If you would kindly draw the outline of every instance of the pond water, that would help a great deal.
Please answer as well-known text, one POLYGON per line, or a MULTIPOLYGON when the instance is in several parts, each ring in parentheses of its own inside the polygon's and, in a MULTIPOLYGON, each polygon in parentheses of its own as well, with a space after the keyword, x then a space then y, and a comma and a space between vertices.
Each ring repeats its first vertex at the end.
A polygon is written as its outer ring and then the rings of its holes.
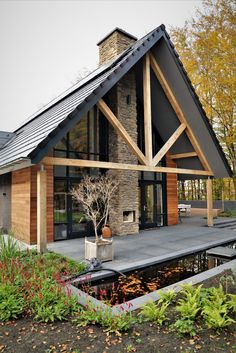
MULTIPOLYGON (((73 283, 76 287, 96 298, 107 302, 112 305, 120 304, 149 293, 180 281, 212 268, 220 265, 226 261, 223 259, 217 259, 207 256, 205 251, 180 258, 165 263, 161 263, 134 271, 125 273, 125 276, 113 276, 95 281, 91 281, 91 274, 84 277, 78 282, 73 283)), ((235 247, 236 243, 226 244, 230 247, 235 247)))

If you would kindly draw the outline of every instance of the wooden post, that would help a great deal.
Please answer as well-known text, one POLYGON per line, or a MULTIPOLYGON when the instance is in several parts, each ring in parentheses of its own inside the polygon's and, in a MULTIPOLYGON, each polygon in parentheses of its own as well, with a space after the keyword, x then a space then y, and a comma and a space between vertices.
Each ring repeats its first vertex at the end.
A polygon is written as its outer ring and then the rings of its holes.
POLYGON ((213 225, 213 202, 212 195, 213 191, 212 186, 212 178, 208 177, 206 184, 207 188, 207 225, 210 227, 214 226, 213 225))
POLYGON ((47 205, 46 188, 46 172, 44 169, 43 165, 41 165, 41 169, 37 172, 37 248, 38 252, 42 253, 46 251, 47 247, 47 224, 46 220, 47 214, 46 209, 47 205))

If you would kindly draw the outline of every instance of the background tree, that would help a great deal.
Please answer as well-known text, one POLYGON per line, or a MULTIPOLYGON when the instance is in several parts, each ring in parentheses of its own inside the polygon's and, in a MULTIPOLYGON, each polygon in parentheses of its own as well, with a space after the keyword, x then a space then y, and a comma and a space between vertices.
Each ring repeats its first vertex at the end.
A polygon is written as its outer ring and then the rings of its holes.
POLYGON ((215 181, 215 188, 218 194, 220 185, 230 190, 229 199, 235 198, 236 182, 236 129, 235 106, 235 98, 236 78, 235 71, 236 25, 235 7, 236 2, 231 0, 203 0, 203 10, 196 10, 195 18, 186 21, 184 26, 172 28, 171 35, 177 50, 193 84, 220 143, 228 159, 233 171, 233 177, 231 180, 219 181, 215 181))

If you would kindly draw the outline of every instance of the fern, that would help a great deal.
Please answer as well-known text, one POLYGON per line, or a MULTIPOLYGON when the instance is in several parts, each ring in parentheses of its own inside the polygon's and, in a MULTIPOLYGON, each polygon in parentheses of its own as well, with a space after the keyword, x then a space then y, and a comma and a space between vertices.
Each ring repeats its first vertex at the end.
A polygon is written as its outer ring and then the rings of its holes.
POLYGON ((232 294, 229 294, 229 296, 231 299, 227 301, 228 306, 235 314, 236 310, 236 295, 232 294))
POLYGON ((175 290, 169 290, 167 291, 161 290, 159 291, 158 292, 158 293, 160 297, 159 303, 163 302, 164 303, 174 303, 175 301, 175 299, 177 295, 174 291, 175 290))
POLYGON ((170 305, 167 303, 163 303, 160 305, 158 305, 153 302, 150 302, 146 304, 141 308, 141 312, 140 314, 146 321, 150 321, 155 323, 159 325, 163 325, 164 321, 166 321, 167 317, 166 318, 166 313, 167 307, 170 305))
POLYGON ((214 304, 213 304, 209 306, 205 306, 203 313, 207 326, 216 330, 219 330, 224 328, 235 322, 234 320, 227 315, 227 310, 228 308, 226 304, 223 304, 221 308, 215 308, 214 304))

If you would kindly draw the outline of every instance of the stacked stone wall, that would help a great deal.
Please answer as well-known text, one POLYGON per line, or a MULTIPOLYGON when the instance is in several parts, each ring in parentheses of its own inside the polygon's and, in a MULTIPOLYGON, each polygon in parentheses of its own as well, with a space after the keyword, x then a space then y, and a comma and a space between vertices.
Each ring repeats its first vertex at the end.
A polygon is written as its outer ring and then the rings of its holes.
MULTIPOLYGON (((138 172, 134 171, 110 171, 116 178, 119 182, 119 187, 112 204, 112 211, 110 215, 110 223, 114 233, 118 235, 138 233, 139 229, 139 197, 138 172), (124 212, 132 212, 134 217, 133 221, 124 222, 124 212)), ((131 137, 137 144, 137 120, 136 97, 136 91, 135 76, 134 72, 128 72, 112 91, 110 96, 111 108, 117 117, 131 137), (130 98, 127 100, 127 95, 130 98)), ((109 161, 111 162, 137 164, 138 163, 137 159, 130 150, 124 141, 114 129, 110 127, 109 136, 109 161)))
POLYGON ((122 52, 135 41, 130 38, 125 36, 121 33, 117 31, 115 31, 105 40, 99 45, 99 65, 102 65, 112 60, 113 59, 122 52))

